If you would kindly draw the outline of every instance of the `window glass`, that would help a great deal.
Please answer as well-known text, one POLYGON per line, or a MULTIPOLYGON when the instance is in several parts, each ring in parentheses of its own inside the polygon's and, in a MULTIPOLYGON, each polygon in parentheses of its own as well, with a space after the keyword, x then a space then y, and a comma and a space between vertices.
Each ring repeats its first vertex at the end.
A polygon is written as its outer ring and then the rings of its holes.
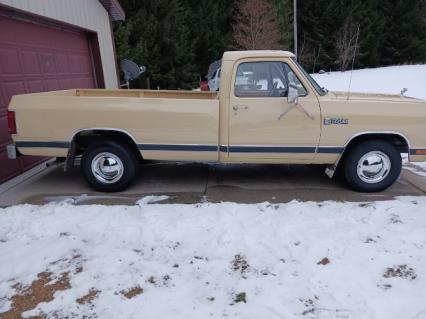
POLYGON ((321 96, 325 95, 328 91, 320 86, 305 69, 299 64, 295 58, 293 58, 293 61, 299 69, 305 76, 315 89, 321 96))
POLYGON ((307 91, 306 90, 303 86, 302 84, 294 73, 291 69, 287 64, 284 64, 289 85, 293 85, 293 86, 297 87, 299 95, 299 96, 303 96, 307 95, 307 91))
POLYGON ((299 95, 306 95, 306 91, 303 86, 288 66, 288 65, 282 62, 248 62, 246 63, 241 63, 237 69, 235 84, 234 85, 235 95, 239 97, 285 97, 288 93, 288 83, 292 84, 299 88, 299 95))
POLYGON ((245 97, 276 97, 283 96, 287 90, 287 86, 283 67, 281 62, 252 62, 248 63, 243 63, 238 66, 236 75, 235 86, 235 92, 236 96, 245 97))

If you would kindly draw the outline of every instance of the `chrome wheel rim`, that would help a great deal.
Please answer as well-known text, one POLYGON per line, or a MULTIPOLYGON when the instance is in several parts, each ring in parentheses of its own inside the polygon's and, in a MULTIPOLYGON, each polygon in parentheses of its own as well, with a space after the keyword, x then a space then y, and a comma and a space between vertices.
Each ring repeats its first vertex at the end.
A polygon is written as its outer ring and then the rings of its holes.
POLYGON ((357 170, 358 177, 364 182, 369 184, 373 184, 382 182, 389 175, 391 168, 391 162, 389 156, 382 152, 378 151, 372 151, 362 156, 358 163, 357 170))
POLYGON ((124 167, 122 162, 119 157, 114 154, 108 152, 104 152, 97 155, 93 158, 91 166, 92 172, 95 178, 102 183, 109 184, 115 183, 121 179, 124 173, 124 167))

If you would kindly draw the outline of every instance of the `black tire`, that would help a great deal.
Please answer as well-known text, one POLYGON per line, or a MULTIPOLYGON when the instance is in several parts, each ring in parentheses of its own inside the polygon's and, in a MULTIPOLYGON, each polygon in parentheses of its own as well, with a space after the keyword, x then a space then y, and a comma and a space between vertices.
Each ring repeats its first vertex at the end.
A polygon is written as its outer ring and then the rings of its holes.
MULTIPOLYGON (((92 188, 98 191, 105 192, 118 192, 124 190, 131 184, 138 173, 138 161, 136 155, 127 147, 114 142, 109 142, 90 146, 83 154, 81 164, 82 171, 85 178, 92 188), (97 158, 103 154, 111 154, 120 160, 118 162, 121 169, 120 174, 116 174, 116 177, 109 181, 105 182, 102 181, 102 176, 98 175, 98 178, 92 168, 92 161, 95 165, 97 158)), ((101 174, 103 172, 98 169, 101 174)))
POLYGON ((343 176, 346 183, 353 190, 361 192, 379 192, 384 190, 391 186, 396 181, 400 175, 402 167, 402 161, 401 156, 397 149, 391 144, 382 140, 371 140, 359 144, 350 149, 348 154, 345 156, 343 166, 343 176), (383 179, 376 182, 372 181, 369 183, 363 180, 358 173, 358 165, 363 156, 371 152, 379 152, 386 155, 390 163, 390 169, 388 171, 387 176, 383 174, 383 179))

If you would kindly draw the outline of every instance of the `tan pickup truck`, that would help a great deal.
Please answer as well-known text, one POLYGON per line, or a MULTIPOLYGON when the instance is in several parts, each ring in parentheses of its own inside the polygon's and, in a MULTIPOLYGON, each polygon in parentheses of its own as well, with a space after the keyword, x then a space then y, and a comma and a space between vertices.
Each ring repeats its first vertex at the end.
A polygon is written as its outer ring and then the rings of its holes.
POLYGON ((401 171, 401 153, 408 153, 410 161, 426 161, 426 101, 395 95, 389 95, 329 92, 319 86, 296 61, 292 53, 281 51, 225 52, 222 62, 220 92, 210 92, 131 90, 90 90, 82 89, 13 96, 9 108, 9 122, 14 143, 8 147, 10 158, 20 154, 64 158, 68 166, 73 165, 75 157, 81 156, 81 167, 87 182, 97 190, 110 192, 124 190, 137 175, 139 163, 143 160, 198 161, 229 163, 310 164, 326 164, 326 172, 331 178, 337 170, 351 189, 368 192, 381 191, 394 183, 401 171))

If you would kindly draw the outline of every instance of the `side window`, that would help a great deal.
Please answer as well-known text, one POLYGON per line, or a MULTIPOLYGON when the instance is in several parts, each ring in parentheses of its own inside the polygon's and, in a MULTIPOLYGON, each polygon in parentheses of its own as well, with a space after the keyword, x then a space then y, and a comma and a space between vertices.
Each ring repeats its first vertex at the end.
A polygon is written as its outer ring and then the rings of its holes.
POLYGON ((237 70, 235 83, 234 85, 235 95, 239 97, 276 97, 285 96, 288 88, 283 63, 279 62, 249 62, 247 63, 242 63, 238 66, 237 70))
POLYGON ((299 88, 299 95, 306 95, 307 93, 303 86, 286 63, 280 62, 246 62, 239 65, 237 69, 236 77, 234 86, 235 96, 240 97, 283 97, 287 96, 289 83, 299 88))

